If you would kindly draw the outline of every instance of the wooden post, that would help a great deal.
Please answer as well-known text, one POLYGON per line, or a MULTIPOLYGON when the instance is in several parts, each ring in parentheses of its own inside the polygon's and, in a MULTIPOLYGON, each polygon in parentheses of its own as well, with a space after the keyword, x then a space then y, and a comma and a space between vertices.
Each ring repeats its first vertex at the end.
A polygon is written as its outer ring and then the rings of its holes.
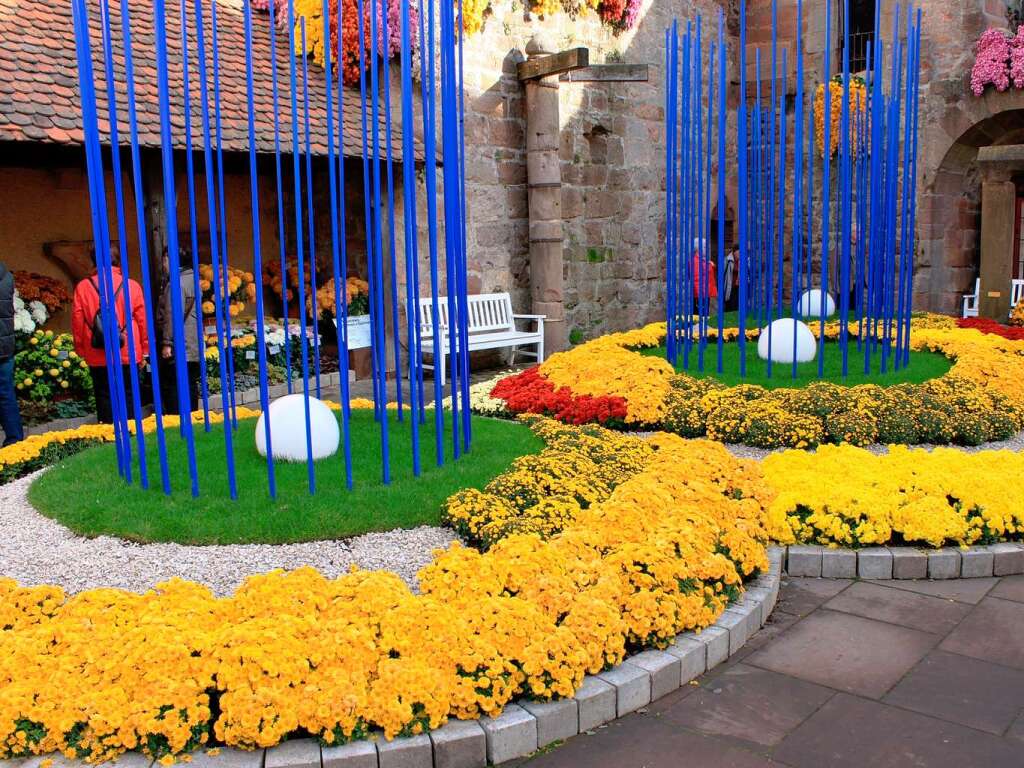
MULTIPOLYGON (((533 313, 545 315, 545 349, 548 354, 567 348, 568 335, 565 318, 563 264, 563 232, 561 206, 561 176, 559 154, 559 72, 556 68, 555 73, 540 77, 532 76, 525 80, 527 123, 527 163, 528 179, 530 276, 533 313)), ((522 67, 552 55, 555 51, 539 33, 533 37, 525 48, 529 59, 522 67)))

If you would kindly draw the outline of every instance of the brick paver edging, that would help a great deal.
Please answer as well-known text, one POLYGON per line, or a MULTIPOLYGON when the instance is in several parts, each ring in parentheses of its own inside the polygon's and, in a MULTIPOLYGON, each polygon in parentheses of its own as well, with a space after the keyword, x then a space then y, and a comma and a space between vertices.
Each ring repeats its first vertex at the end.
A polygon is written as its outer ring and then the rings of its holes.
MULTIPOLYGON (((314 739, 295 739, 264 750, 248 751, 222 747, 215 756, 201 750, 191 755, 191 768, 418 768, 481 768, 527 755, 554 742, 586 732, 643 707, 685 685, 735 654, 764 624, 777 601, 785 557, 784 547, 769 547, 770 570, 748 584, 742 598, 725 610, 716 623, 699 633, 683 632, 667 649, 638 652, 610 670, 586 677, 573 698, 547 702, 520 701, 507 706, 500 717, 466 721, 454 720, 439 729, 413 737, 392 740, 363 740, 335 747, 323 747, 314 739)), ((117 764, 126 768, 150 768, 152 760, 135 752, 122 755, 117 764)), ((43 757, 0 762, 0 768, 38 768, 43 757)), ((55 754, 54 768, 75 763, 55 754)))
POLYGON ((913 579, 948 579, 994 577, 1024 574, 1024 543, 998 543, 992 545, 961 548, 921 549, 910 547, 870 547, 857 550, 806 545, 793 545, 786 548, 785 568, 787 574, 794 577, 856 578, 868 580, 913 579))

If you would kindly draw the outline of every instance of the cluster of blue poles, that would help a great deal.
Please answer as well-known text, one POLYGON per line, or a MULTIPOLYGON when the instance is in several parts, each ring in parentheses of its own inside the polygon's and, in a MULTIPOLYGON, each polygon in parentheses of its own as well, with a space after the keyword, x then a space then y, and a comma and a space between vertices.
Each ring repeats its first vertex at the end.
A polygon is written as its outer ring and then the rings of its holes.
MULTIPOLYGON (((410 422, 413 474, 422 474, 419 428, 427 418, 422 359, 422 334, 436 328, 437 353, 451 355, 451 458, 470 450, 467 280, 461 5, 419 0, 419 39, 426 50, 420 58, 419 117, 425 150, 424 182, 417 181, 410 5, 403 1, 400 17, 400 115, 392 116, 388 42, 390 34, 386 0, 358 0, 363 197, 368 269, 374 414, 380 430, 382 483, 390 483, 389 421, 410 422), (404 248, 406 364, 411 402, 404 403, 398 260, 396 236, 394 126, 400 126, 404 248), (426 245, 431 299, 430 317, 421 317, 417 197, 424 195, 428 213, 426 245), (389 317, 397 409, 389 411, 387 344, 389 317), (443 166, 440 213, 436 162, 438 145, 443 166), (442 290, 448 295, 444 313, 439 306, 442 290)), ((204 430, 211 431, 209 388, 203 356, 209 335, 215 335, 224 415, 223 435, 229 495, 237 499, 235 432, 237 428, 228 279, 229 257, 224 182, 219 26, 215 1, 181 0, 176 22, 168 16, 164 0, 153 0, 153 20, 161 144, 160 148, 178 413, 190 413, 185 333, 197 334, 204 430), (193 76, 198 79, 214 314, 212 327, 200 310, 199 247, 193 137, 193 76), (175 157, 176 145, 184 154, 197 322, 187 328, 181 286, 175 157), (180 59, 168 55, 168 30, 177 25, 180 59), (183 135, 173 135, 180 116, 184 122, 183 135), (180 72, 181 92, 171 92, 180 72)), ((138 124, 131 21, 127 0, 120 0, 118 31, 111 16, 110 0, 99 0, 103 74, 110 152, 102 146, 87 0, 72 0, 89 194, 118 471, 127 482, 150 488, 139 368, 120 365, 119 328, 126 328, 128 350, 135 349, 129 289, 115 290, 110 221, 115 218, 124 280, 130 280, 125 209, 119 120, 126 112, 141 279, 148 327, 154 329, 153 292, 138 124), (113 182, 114 215, 108 210, 106 162, 113 182)), ((315 237, 317 216, 330 216, 330 255, 339 358, 344 483, 353 488, 349 384, 345 165, 341 19, 337 24, 337 50, 332 52, 328 0, 323 0, 324 77, 329 211, 315 210, 309 64, 302 56, 300 80, 294 50, 306 50, 306 20, 295 16, 293 0, 287 0, 287 47, 294 213, 300 361, 292 360, 279 104, 278 43, 271 0, 269 30, 274 159, 288 393, 302 386, 309 493, 316 491, 309 398, 321 396, 317 296, 318 257, 315 237)), ((256 104, 252 8, 243 0, 252 255, 243 260, 256 278, 255 321, 261 410, 270 407, 264 297, 257 143, 270 129, 259 116, 272 110, 256 104)), ((155 332, 150 332, 148 350, 161 489, 172 493, 155 332)), ((178 434, 187 452, 191 495, 200 495, 200 475, 191 418, 181 418, 178 434)), ((441 381, 434 376, 435 464, 446 462, 441 381)), ((269 496, 277 497, 271 419, 263 419, 269 496)))
MULTIPOLYGON (((839 323, 837 353, 842 355, 842 376, 849 375, 852 335, 865 373, 877 368, 883 373, 909 366, 915 232, 921 11, 896 5, 888 43, 880 36, 881 1, 876 6, 875 40, 868 51, 864 82, 867 101, 861 109, 851 93, 849 0, 844 0, 842 69, 832 74, 828 55, 823 55, 824 111, 824 153, 816 148, 813 111, 806 102, 802 0, 797 0, 795 96, 787 109, 787 51, 778 44, 778 0, 773 0, 769 85, 762 93, 761 50, 755 50, 755 87, 748 87, 746 1, 740 0, 738 54, 738 102, 734 129, 728 125, 727 45, 721 11, 716 35, 705 44, 701 19, 666 29, 666 149, 667 359, 674 365, 704 372, 712 322, 716 329, 717 372, 723 372, 725 259, 728 248, 737 246, 736 277, 740 374, 747 376, 747 329, 768 329, 767 376, 772 376, 771 346, 792 344, 791 377, 798 375, 796 325, 791 338, 772 338, 772 322, 787 315, 816 326, 818 376, 824 376, 826 312, 808 313, 800 298, 811 288, 837 295, 839 323), (837 158, 833 156, 831 84, 836 73, 842 88, 837 158), (726 241, 727 187, 736 190, 736 230, 733 244, 726 241), (731 129, 736 144, 727 146, 731 129)), ((827 2, 824 51, 832 50, 832 4, 827 2)))

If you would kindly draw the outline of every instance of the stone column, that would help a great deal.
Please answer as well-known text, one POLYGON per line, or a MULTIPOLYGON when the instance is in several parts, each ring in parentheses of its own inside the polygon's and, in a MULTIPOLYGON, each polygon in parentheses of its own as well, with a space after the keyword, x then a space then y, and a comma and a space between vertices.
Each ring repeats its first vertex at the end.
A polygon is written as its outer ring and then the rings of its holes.
MULTIPOLYGON (((567 348, 567 334, 564 306, 563 248, 563 231, 561 207, 561 176, 559 154, 559 84, 558 75, 525 80, 527 131, 526 137, 529 216, 529 246, 532 313, 545 315, 545 355, 567 348)), ((533 37, 526 47, 527 57, 532 58, 548 55, 557 50, 539 33, 533 37)))
POLYGON ((1010 284, 1012 267, 1014 223, 1016 192, 1014 182, 1007 180, 988 179, 982 183, 982 196, 979 316, 1005 321, 1010 309, 1010 284))

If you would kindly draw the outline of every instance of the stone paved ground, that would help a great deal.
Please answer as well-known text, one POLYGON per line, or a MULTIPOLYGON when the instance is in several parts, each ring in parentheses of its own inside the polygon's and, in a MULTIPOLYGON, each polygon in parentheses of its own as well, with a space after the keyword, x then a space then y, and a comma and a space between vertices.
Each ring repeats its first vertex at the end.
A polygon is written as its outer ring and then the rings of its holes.
POLYGON ((1024 765, 1024 576, 938 582, 854 582, 846 580, 786 579, 778 605, 767 625, 735 657, 698 680, 637 713, 516 764, 525 768, 745 768, 757 766, 788 766, 792 768, 903 767, 998 768, 1024 765))

